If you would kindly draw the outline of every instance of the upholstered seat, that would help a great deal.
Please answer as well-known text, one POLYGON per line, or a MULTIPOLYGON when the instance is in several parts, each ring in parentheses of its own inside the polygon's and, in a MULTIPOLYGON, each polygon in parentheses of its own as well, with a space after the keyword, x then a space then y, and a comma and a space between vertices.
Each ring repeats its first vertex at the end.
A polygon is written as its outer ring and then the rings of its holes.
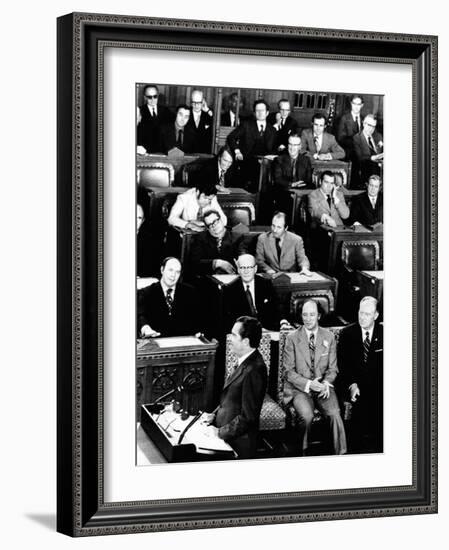
MULTIPOLYGON (((266 393, 262 406, 260 417, 260 431, 283 430, 286 425, 286 413, 282 406, 266 393)), ((271 361, 271 339, 269 333, 264 333, 258 349, 262 356, 267 367, 267 374, 269 374, 271 361)), ((232 352, 231 339, 231 335, 227 335, 226 344, 226 354, 225 379, 230 375, 237 362, 237 356, 232 352)))
POLYGON ((379 243, 376 241, 347 241, 342 243, 341 256, 344 267, 350 270, 378 270, 380 251, 379 243))
POLYGON ((154 163, 138 170, 138 179, 137 183, 144 188, 152 187, 165 188, 172 186, 174 181, 174 169, 172 165, 167 163, 154 163))

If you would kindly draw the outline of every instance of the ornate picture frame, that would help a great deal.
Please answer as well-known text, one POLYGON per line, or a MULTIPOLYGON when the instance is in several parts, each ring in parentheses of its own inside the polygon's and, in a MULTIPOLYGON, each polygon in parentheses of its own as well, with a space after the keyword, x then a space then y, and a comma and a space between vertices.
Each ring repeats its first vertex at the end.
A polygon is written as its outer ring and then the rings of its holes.
POLYGON ((75 13, 58 18, 58 491, 57 530, 72 536, 80 536, 277 523, 428 513, 437 512, 437 136, 437 37, 431 36, 391 34, 353 31, 273 26, 75 13), (413 182, 413 277, 412 408, 412 481, 411 485, 279 493, 268 493, 154 500, 149 489, 148 499, 140 501, 106 502, 104 496, 104 357, 103 353, 104 269, 103 256, 104 234, 104 168, 103 131, 104 51, 109 46, 140 49, 151 48, 173 51, 243 53, 259 57, 270 56, 408 65, 412 68, 413 148, 412 174, 413 182))

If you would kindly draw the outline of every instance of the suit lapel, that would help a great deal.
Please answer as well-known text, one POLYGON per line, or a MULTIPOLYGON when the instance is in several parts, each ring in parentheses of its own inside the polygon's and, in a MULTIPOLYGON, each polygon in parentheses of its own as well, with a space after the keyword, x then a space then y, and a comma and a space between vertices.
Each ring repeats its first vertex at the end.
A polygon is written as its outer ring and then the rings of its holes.
POLYGON ((272 255, 274 259, 275 267, 279 269, 279 261, 276 247, 275 243, 275 239, 273 235, 271 233, 269 236, 269 243, 272 255))
POLYGON ((253 351, 234 371, 228 378, 225 382, 224 387, 223 385, 223 390, 228 387, 231 383, 233 383, 239 378, 242 376, 246 368, 247 363, 248 359, 252 357, 254 353, 253 351))
POLYGON ((307 334, 304 327, 303 327, 300 332, 299 337, 299 346, 300 350, 304 357, 307 365, 309 367, 311 367, 311 361, 309 345, 307 334))

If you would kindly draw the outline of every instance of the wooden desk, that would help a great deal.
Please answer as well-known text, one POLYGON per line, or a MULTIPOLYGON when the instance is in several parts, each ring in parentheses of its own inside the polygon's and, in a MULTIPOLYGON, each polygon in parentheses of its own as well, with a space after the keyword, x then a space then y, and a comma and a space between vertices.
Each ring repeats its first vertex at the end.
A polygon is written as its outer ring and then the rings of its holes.
POLYGON ((376 241, 379 243, 380 251, 380 259, 382 263, 383 251, 383 228, 381 227, 371 230, 367 229, 362 226, 358 226, 356 230, 342 226, 334 228, 326 226, 321 226, 321 230, 327 233, 330 239, 328 259, 327 272, 330 274, 335 274, 338 263, 342 243, 346 241, 354 241, 358 242, 365 241, 376 241))
POLYGON ((185 155, 180 157, 164 155, 165 154, 136 154, 136 166, 137 170, 150 167, 152 164, 161 162, 164 163, 168 163, 172 165, 175 171, 175 177, 180 174, 184 165, 194 162, 206 162, 214 157, 210 154, 201 154, 199 153, 194 155, 185 155))
POLYGON ((215 358, 218 343, 204 338, 187 337, 170 338, 138 339, 137 344, 136 405, 137 419, 140 420, 141 404, 153 402, 171 390, 175 390, 166 400, 176 399, 180 401, 182 408, 195 415, 199 410, 206 410, 211 407, 213 387, 215 358), (182 386, 181 392, 175 389, 182 386))

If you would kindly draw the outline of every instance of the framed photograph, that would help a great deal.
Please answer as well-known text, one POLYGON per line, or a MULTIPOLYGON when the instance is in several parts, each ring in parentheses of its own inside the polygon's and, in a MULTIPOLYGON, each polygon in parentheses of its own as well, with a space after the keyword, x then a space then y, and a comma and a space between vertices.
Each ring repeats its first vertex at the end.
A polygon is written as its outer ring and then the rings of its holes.
POLYGON ((437 181, 437 37, 78 13, 58 18, 58 532, 78 536, 426 513, 437 512, 437 238, 436 221, 437 181), (291 267, 285 264, 289 238, 302 248, 291 267), (349 367, 353 353, 352 331, 360 342, 356 367, 349 367), (370 217, 360 208, 366 198, 370 217))

